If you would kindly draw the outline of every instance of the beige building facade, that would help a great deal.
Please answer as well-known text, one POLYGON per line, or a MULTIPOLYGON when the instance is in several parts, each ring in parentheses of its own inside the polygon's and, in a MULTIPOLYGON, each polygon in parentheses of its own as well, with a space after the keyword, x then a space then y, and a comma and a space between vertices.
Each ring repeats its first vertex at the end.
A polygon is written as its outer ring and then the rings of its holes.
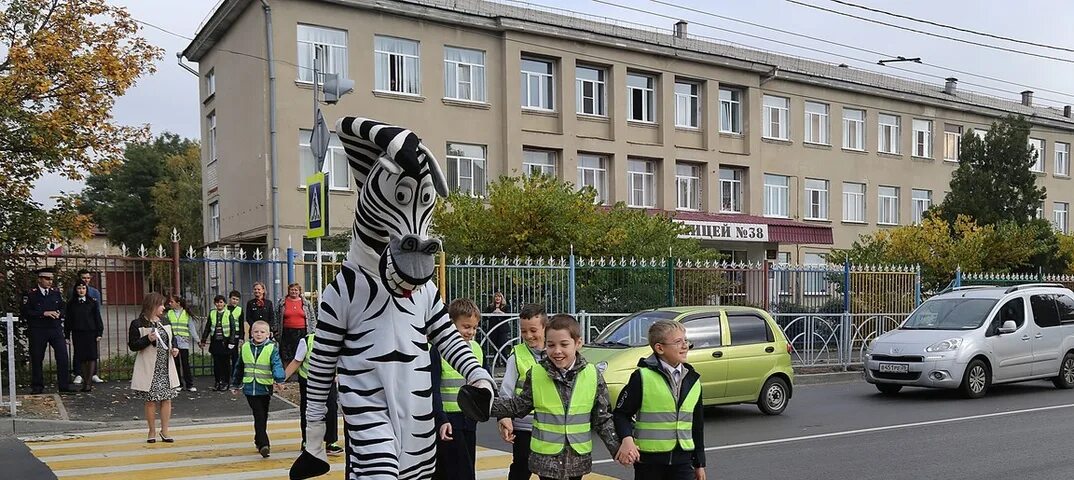
MULTIPOLYGON (((999 99, 961 90, 953 78, 944 85, 930 85, 840 66, 713 43, 687 34, 685 21, 663 34, 583 18, 478 0, 270 1, 276 74, 279 221, 282 247, 300 248, 306 215, 303 179, 315 169, 307 146, 312 122, 312 51, 323 50, 326 70, 355 80, 355 90, 337 104, 321 106, 330 126, 343 115, 359 115, 412 128, 439 158, 452 188, 482 196, 489 182, 500 176, 541 172, 596 189, 601 202, 676 212, 676 218, 693 226, 693 236, 739 260, 820 263, 829 249, 847 247, 862 234, 918 221, 925 209, 942 201, 958 161, 960 134, 985 131, 992 122, 1009 114, 1025 115, 1033 124, 1031 138, 1041 153, 1036 170, 1049 195, 1040 214, 1067 231, 1071 201, 1070 144, 1074 137, 1074 120, 1067 111, 1033 105, 1031 91, 1019 99, 999 99)), ((203 168, 207 242, 271 244, 270 128, 265 14, 259 1, 224 0, 183 54, 200 65, 203 126, 203 168)), ((355 196, 343 153, 337 142, 329 152, 333 233, 349 232, 355 196)))

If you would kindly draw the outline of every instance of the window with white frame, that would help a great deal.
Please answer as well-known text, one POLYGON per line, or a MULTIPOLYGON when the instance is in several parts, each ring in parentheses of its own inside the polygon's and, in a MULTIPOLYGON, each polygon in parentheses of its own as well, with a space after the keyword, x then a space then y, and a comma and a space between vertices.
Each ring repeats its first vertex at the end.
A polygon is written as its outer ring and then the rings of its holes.
POLYGON ((210 69, 208 73, 206 74, 205 79, 206 94, 206 98, 213 96, 215 93, 216 88, 215 75, 215 69, 210 69))
POLYGON ((557 155, 556 151, 532 149, 523 149, 523 175, 542 175, 556 177, 557 163, 557 155))
POLYGON ((655 78, 649 75, 630 73, 627 77, 628 107, 628 121, 647 122, 651 123, 655 122, 655 78))
POLYGON ((1055 142, 1055 169, 1054 174, 1058 176, 1070 176, 1070 143, 1055 142))
POLYGON ((986 138, 988 132, 988 128, 975 128, 971 131, 977 138, 983 142, 986 138))
POLYGON ((843 221, 854 223, 865 223, 866 197, 866 187, 864 183, 843 182, 843 221))
POLYGON ((962 125, 945 124, 944 131, 944 160, 956 162, 959 161, 961 149, 961 140, 963 129, 962 125))
POLYGON ((656 172, 656 162, 651 160, 633 159, 628 159, 628 177, 629 199, 628 206, 632 207, 655 208, 656 172))
POLYGON ((322 73, 338 74, 347 78, 347 32, 342 30, 299 24, 297 28, 298 65, 297 72, 299 81, 312 83, 314 66, 315 52, 317 47, 321 47, 321 61, 322 73))
POLYGON ((207 117, 208 142, 208 153, 207 158, 209 159, 208 163, 212 163, 217 161, 217 119, 215 111, 209 113, 207 117))
POLYGON ((552 61, 541 59, 522 57, 521 62, 521 104, 523 109, 545 110, 549 111, 554 110, 554 66, 552 61))
POLYGON ((220 208, 219 201, 215 201, 209 204, 210 226, 210 241, 212 242, 219 241, 221 237, 220 208))
POLYGON ((806 101, 805 104, 805 142, 809 143, 825 145, 830 144, 829 123, 829 105, 824 103, 806 101))
POLYGON ((1029 145, 1034 148, 1035 161, 1030 168, 1031 172, 1044 173, 1045 153, 1045 142, 1043 139, 1033 138, 1029 138, 1029 145))
POLYGON ((1036 210, 1036 213, 1035 218, 1038 219, 1045 219, 1045 202, 1041 201, 1038 206, 1036 210))
POLYGON ((828 220, 829 200, 828 180, 806 178, 804 183, 805 185, 806 207, 805 218, 812 220, 828 220))
POLYGON ((913 137, 913 156, 921 158, 932 158, 932 121, 921 119, 912 119, 913 137))
MULTIPOLYGON (((779 294, 784 295, 790 294, 790 281, 792 273, 789 269, 785 268, 781 269, 771 269, 772 276, 776 281, 779 294)), ((790 252, 777 252, 774 263, 779 266, 786 267, 790 265, 790 252)))
POLYGON ((419 41, 378 35, 374 37, 375 83, 375 90, 413 95, 420 94, 420 50, 419 41))
POLYGON ((743 210, 743 192, 744 170, 739 168, 735 168, 721 167, 719 172, 720 178, 720 189, 721 201, 720 212, 729 213, 741 213, 743 210))
POLYGON ((827 283, 827 270, 820 268, 828 264, 825 255, 816 253, 804 253, 802 258, 804 266, 812 266, 813 268, 804 273, 803 286, 804 293, 808 295, 821 295, 826 293, 827 283))
POLYGON ((577 99, 576 111, 580 114, 606 116, 606 70, 601 68, 580 65, 576 67, 577 99))
POLYGON ((764 127, 763 136, 769 138, 784 140, 789 139, 789 126, 788 122, 789 108, 789 99, 780 97, 765 95, 763 98, 763 115, 764 127))
POLYGON ((691 128, 699 128, 700 106, 700 85, 696 83, 683 81, 676 81, 675 86, 676 117, 675 124, 678 127, 691 128))
POLYGON ((478 102, 486 102, 487 96, 486 91, 485 52, 480 50, 444 46, 445 86, 445 98, 478 102))
POLYGON ((591 154, 578 154, 578 188, 591 187, 596 191, 595 203, 600 204, 608 204, 607 175, 609 164, 607 157, 591 154))
POLYGON ((487 172, 486 168, 487 148, 483 145, 456 143, 448 143, 446 148, 447 174, 448 186, 451 191, 455 191, 475 197, 484 197, 486 193, 486 184, 487 172))
POLYGON ((932 205, 932 190, 916 189, 912 189, 912 218, 911 220, 914 225, 919 224, 923 221, 925 213, 932 205))
POLYGON ((890 186, 878 186, 878 224, 887 225, 897 225, 899 221, 899 188, 890 186))
POLYGON ((843 108, 843 148, 851 150, 864 150, 865 125, 865 110, 843 108))
POLYGON ((781 175, 764 174, 764 215, 770 217, 774 217, 789 218, 789 177, 781 175))
MULTIPOLYGON (((337 135, 331 135, 329 145, 324 161, 327 167, 329 187, 333 190, 348 190, 350 186, 349 179, 350 179, 349 164, 342 144, 337 135)), ((299 142, 298 146, 299 162, 299 187, 306 187, 306 178, 318 171, 310 146, 311 130, 299 130, 299 142)))
POLYGON ((1053 219, 1056 230, 1064 234, 1068 234, 1068 220, 1069 204, 1065 202, 1055 202, 1053 209, 1053 219))
POLYGON ((742 134, 742 101, 743 91, 740 89, 720 87, 719 91, 720 113, 720 132, 727 133, 742 134))
POLYGON ((677 209, 686 210, 697 211, 701 209, 702 185, 701 177, 702 173, 702 169, 700 165, 696 164, 679 162, 676 166, 677 209))
POLYGON ((900 130, 901 117, 894 115, 881 113, 878 117, 878 151, 891 154, 899 154, 900 130))

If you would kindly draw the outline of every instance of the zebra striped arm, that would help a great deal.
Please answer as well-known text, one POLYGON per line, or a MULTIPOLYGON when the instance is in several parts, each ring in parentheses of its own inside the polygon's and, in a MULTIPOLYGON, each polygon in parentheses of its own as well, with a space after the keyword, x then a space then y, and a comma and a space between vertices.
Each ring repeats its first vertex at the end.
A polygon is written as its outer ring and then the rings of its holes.
POLYGON ((426 323, 426 329, 429 340, 443 358, 471 384, 479 380, 488 380, 490 389, 494 384, 491 375, 481 365, 474 355, 468 343, 464 341, 458 331, 449 319, 447 306, 443 302, 437 289, 430 285, 425 288, 432 288, 434 301, 429 310, 431 314, 426 323))
MULTIPOLYGON (((337 278, 324 289, 318 312, 314 343, 307 355, 311 355, 307 383, 307 408, 306 415, 308 422, 323 419, 327 411, 327 399, 337 371, 337 363, 344 344, 347 328, 347 292, 340 292, 340 283, 337 278)), ((347 266, 342 267, 349 271, 347 266)))

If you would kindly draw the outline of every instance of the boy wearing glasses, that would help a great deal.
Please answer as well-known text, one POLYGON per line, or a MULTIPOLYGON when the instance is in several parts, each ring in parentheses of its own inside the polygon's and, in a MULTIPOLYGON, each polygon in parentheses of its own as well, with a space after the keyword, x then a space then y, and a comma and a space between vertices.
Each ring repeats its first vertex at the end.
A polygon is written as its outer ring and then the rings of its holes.
POLYGON ((683 324, 669 320, 660 320, 653 323, 648 332, 648 341, 655 354, 641 360, 619 397, 613 413, 616 431, 623 442, 615 458, 622 464, 633 464, 635 468, 635 479, 656 480, 705 480, 704 424, 700 376, 685 360, 690 347, 683 324))

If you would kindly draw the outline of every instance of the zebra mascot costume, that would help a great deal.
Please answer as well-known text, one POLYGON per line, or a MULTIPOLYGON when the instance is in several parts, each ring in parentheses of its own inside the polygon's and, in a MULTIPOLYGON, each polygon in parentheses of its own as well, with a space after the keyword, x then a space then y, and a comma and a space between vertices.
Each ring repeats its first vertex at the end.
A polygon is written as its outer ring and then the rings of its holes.
POLYGON ((291 479, 306 479, 329 472, 323 441, 327 396, 334 377, 338 373, 339 402, 344 413, 347 479, 430 479, 435 469, 436 435, 432 405, 430 343, 467 381, 458 401, 474 420, 488 420, 493 392, 491 375, 482 368, 447 316, 447 309, 431 280, 441 242, 427 236, 435 201, 448 193, 445 178, 433 155, 412 131, 367 119, 347 117, 337 121, 336 131, 344 146, 359 192, 349 253, 334 280, 324 288, 309 369, 307 393, 307 445, 290 470, 291 479))

